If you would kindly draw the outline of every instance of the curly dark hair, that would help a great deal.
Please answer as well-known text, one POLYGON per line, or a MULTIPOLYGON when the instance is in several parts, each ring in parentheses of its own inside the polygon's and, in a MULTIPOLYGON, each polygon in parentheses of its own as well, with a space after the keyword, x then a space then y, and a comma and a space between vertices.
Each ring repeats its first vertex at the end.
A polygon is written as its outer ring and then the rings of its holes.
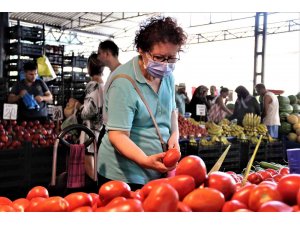
POLYGON ((178 26, 176 20, 170 17, 151 17, 140 25, 140 29, 136 33, 134 44, 135 44, 138 51, 139 47, 144 52, 151 50, 154 45, 161 42, 165 43, 169 42, 175 45, 179 45, 181 46, 185 44, 187 37, 186 33, 184 32, 182 28, 178 26))

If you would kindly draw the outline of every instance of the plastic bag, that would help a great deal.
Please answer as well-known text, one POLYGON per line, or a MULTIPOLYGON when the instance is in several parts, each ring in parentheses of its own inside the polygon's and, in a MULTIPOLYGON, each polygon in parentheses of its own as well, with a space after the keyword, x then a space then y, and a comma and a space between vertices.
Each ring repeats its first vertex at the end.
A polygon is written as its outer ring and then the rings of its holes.
POLYGON ((39 76, 44 77, 49 77, 53 79, 55 79, 57 77, 55 73, 51 64, 48 59, 45 55, 43 55, 37 59, 38 71, 39 76))
POLYGON ((34 96, 29 94, 28 92, 22 97, 24 98, 22 98, 25 105, 27 109, 38 109, 39 111, 40 107, 39 105, 34 98, 34 96))

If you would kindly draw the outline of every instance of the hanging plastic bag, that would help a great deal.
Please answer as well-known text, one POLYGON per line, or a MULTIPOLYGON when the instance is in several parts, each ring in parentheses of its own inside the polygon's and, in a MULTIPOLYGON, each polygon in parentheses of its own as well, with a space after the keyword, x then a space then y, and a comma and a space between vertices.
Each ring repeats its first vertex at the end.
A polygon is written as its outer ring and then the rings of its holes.
POLYGON ((49 60, 45 55, 43 55, 37 59, 38 71, 39 76, 44 77, 48 77, 54 79, 57 77, 49 60))
POLYGON ((40 108, 39 104, 36 101, 33 95, 31 95, 27 92, 23 97, 24 98, 22 98, 25 105, 27 109, 35 109, 39 110, 40 108))

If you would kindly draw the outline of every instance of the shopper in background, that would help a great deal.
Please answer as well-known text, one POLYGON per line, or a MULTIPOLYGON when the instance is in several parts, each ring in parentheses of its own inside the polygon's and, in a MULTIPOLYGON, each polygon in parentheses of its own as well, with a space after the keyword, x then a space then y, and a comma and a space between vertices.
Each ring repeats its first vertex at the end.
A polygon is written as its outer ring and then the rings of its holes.
POLYGON ((178 108, 178 112, 182 115, 184 115, 186 111, 186 104, 190 103, 189 102, 189 99, 186 92, 186 87, 184 83, 180 83, 177 87, 177 89, 175 93, 175 95, 176 107, 178 108))
POLYGON ((235 90, 236 94, 237 92, 237 97, 238 97, 235 103, 233 115, 232 114, 229 118, 230 120, 237 119, 237 123, 238 125, 242 125, 242 122, 245 114, 247 113, 251 113, 256 114, 260 116, 260 106, 256 98, 251 95, 250 94, 248 90, 243 86, 238 86, 235 90))
POLYGON ((278 129, 281 124, 280 125, 279 108, 279 104, 278 99, 275 94, 269 91, 267 91, 264 84, 260 83, 255 86, 256 91, 263 99, 262 120, 262 121, 267 127, 270 134, 273 138, 278 138, 278 129))
POLYGON ((207 121, 207 112, 208 112, 210 108, 210 104, 207 99, 208 88, 206 86, 202 85, 199 85, 194 92, 191 100, 189 104, 188 111, 192 114, 191 117, 197 121, 207 121), (205 105, 206 108, 204 116, 197 115, 197 105, 205 105))
POLYGON ((220 94, 216 99, 210 109, 208 113, 208 120, 218 123, 228 115, 232 115, 232 113, 226 106, 227 98, 229 94, 229 89, 224 87, 221 87, 220 92, 220 94))
POLYGON ((18 120, 20 121, 27 120, 25 121, 32 120, 39 120, 40 122, 44 122, 48 119, 47 102, 51 102, 53 98, 51 93, 48 87, 44 81, 40 79, 37 79, 38 74, 37 73, 37 65, 35 61, 30 61, 26 63, 25 62, 24 67, 25 79, 19 81, 13 86, 11 91, 8 97, 8 103, 18 103, 18 120), (22 99, 26 94, 28 94, 33 97, 39 106, 38 108, 30 109, 27 108, 22 99))
POLYGON ((210 85, 210 95, 207 95, 207 99, 211 105, 214 103, 218 95, 217 89, 216 86, 212 85, 211 87, 210 85))
POLYGON ((98 50, 98 58, 100 62, 101 62, 110 69, 111 72, 113 72, 117 67, 121 65, 121 64, 118 59, 119 53, 119 47, 111 40, 106 40, 102 42, 100 42, 98 50))
MULTIPOLYGON (((107 111, 108 118, 107 125, 107 131, 100 146, 98 158, 98 181, 100 185, 110 180, 120 180, 129 184, 132 190, 138 189, 151 180, 160 178, 166 172, 173 169, 165 166, 161 161, 165 155, 152 120, 145 105, 129 80, 124 78, 120 78, 113 81, 105 95, 105 106, 104 111, 107 111)), ((168 144, 170 148, 175 148, 179 149, 179 143, 178 120, 175 101, 175 89, 174 78, 172 73, 176 63, 179 59, 179 53, 187 38, 181 27, 170 17, 153 17, 141 24, 140 29, 136 34, 135 39, 135 44, 139 55, 130 60, 125 64, 118 67, 111 75, 113 77, 120 74, 127 74, 134 80, 149 105, 157 123, 163 140, 168 144)))

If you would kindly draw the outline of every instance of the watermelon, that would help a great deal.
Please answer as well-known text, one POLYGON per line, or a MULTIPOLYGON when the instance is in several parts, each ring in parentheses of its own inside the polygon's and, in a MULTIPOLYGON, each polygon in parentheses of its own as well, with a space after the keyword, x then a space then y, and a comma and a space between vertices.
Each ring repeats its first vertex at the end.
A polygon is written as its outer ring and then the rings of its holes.
POLYGON ((279 103, 279 105, 285 105, 290 104, 290 99, 288 97, 284 96, 277 96, 279 103))
POLYGON ((287 120, 287 116, 289 116, 289 113, 284 112, 280 112, 279 117, 280 115, 280 121, 283 122, 287 120))
POLYGON ((289 95, 288 97, 290 101, 291 106, 292 105, 296 103, 297 103, 297 97, 294 95, 289 95))
POLYGON ((291 132, 292 130, 292 125, 290 123, 286 122, 282 122, 280 127, 279 128, 279 132, 282 134, 287 134, 291 132))
POLYGON ((297 114, 300 113, 300 105, 296 104, 294 104, 292 105, 293 109, 293 113, 297 114))
POLYGON ((299 101, 300 99, 300 92, 298 92, 298 94, 296 96, 299 101))
POLYGON ((225 106, 230 110, 234 110, 234 107, 235 105, 231 103, 229 103, 225 106))
POLYGON ((288 104, 284 105, 280 105, 279 110, 281 112, 285 112, 291 114, 292 113, 294 109, 292 105, 288 104))

